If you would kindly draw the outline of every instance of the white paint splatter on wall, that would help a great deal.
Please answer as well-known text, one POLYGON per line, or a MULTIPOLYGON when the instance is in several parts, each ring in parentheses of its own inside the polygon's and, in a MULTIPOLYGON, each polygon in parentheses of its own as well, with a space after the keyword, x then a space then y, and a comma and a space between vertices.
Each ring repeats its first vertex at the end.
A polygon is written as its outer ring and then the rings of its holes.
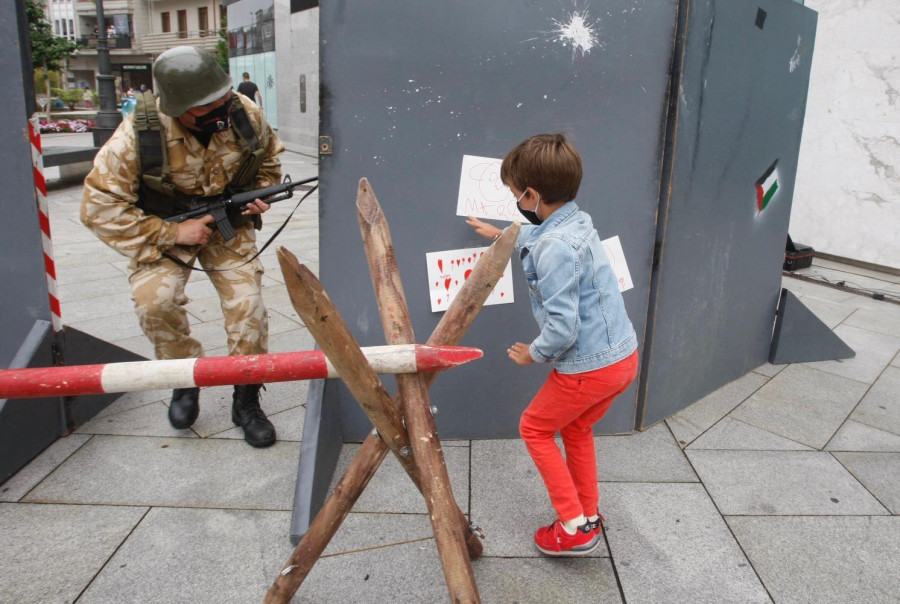
POLYGON ((791 58, 789 62, 789 70, 792 74, 800 64, 800 52, 802 39, 798 35, 797 46, 795 52, 791 58))
POLYGON ((576 52, 580 52, 582 57, 590 52, 590 50, 598 45, 595 29, 596 25, 591 23, 587 11, 580 12, 575 11, 565 20, 553 19, 554 29, 551 33, 554 35, 553 40, 561 43, 565 46, 571 46, 573 50, 573 59, 576 52))

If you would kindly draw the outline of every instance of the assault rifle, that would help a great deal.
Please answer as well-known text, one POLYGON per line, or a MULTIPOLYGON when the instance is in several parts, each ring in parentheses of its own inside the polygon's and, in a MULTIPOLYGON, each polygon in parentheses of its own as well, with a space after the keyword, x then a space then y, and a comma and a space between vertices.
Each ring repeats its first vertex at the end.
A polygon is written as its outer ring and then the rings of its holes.
POLYGON ((215 218, 215 226, 227 242, 233 239, 236 234, 229 220, 229 215, 237 216, 246 209, 247 205, 258 198, 269 204, 291 198, 295 187, 317 181, 318 177, 313 177, 299 181, 292 181, 287 174, 281 184, 226 196, 224 195, 213 198, 205 197, 190 202, 190 208, 187 212, 174 216, 166 218, 165 221, 179 223, 189 219, 202 217, 209 214, 215 218))

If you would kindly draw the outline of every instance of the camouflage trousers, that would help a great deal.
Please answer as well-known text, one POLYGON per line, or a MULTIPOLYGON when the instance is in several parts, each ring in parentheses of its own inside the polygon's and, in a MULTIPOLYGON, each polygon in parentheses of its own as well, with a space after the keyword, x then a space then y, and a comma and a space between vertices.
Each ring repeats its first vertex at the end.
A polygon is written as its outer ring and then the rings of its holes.
MULTIPOLYGON (((197 260, 202 268, 216 271, 207 274, 217 291, 223 313, 229 355, 261 354, 267 352, 268 336, 268 320, 261 293, 262 264, 258 258, 246 265, 240 266, 256 253, 256 234, 252 227, 237 228, 237 237, 226 244, 217 231, 211 238, 210 243, 204 246, 175 246, 167 252, 190 266, 197 260)), ((187 313, 184 307, 189 301, 185 293, 185 287, 192 271, 175 263, 170 258, 164 258, 152 263, 131 262, 129 280, 132 287, 132 298, 141 327, 154 346, 157 359, 199 358, 204 356, 202 344, 192 337, 187 313)))

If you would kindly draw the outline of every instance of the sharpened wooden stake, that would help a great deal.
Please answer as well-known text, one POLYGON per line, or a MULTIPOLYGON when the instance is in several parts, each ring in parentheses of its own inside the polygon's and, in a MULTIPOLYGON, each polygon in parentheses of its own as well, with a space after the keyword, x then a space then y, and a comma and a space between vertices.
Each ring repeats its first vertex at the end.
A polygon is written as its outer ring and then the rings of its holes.
MULTIPOLYGON (((448 589, 452 602, 481 602, 471 563, 466 548, 466 537, 471 535, 466 518, 461 512, 454 498, 426 387, 421 374, 397 376, 399 397, 432 527, 436 540, 448 589)), ((376 197, 367 180, 363 177, 359 184, 357 201, 358 217, 371 276, 386 339, 389 344, 409 344, 416 341, 403 289, 389 228, 376 197)))
MULTIPOLYGON (((268 591, 264 601, 268 604, 289 602, 353 505, 382 461, 388 450, 388 445, 377 436, 369 435, 336 489, 326 502, 293 552, 289 560, 268 591)), ((501 276, 512 253, 519 229, 518 223, 513 223, 479 260, 470 276, 428 340, 429 345, 454 345, 460 341, 501 276)), ((468 543, 471 557, 476 558, 481 552, 481 545, 476 538, 477 556, 472 553, 472 538, 468 543)), ((437 378, 437 373, 427 373, 424 378, 427 387, 437 378)), ((282 262, 282 272, 287 269, 282 262)), ((416 476, 413 481, 419 486, 416 476)))

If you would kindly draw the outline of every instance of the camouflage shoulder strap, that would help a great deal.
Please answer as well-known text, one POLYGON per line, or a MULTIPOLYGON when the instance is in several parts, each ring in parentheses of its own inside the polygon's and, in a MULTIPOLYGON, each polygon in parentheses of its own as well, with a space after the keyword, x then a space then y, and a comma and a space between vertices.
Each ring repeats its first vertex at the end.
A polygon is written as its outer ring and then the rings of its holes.
POLYGON ((163 194, 172 197, 176 194, 174 186, 168 182, 169 168, 166 147, 165 133, 161 127, 154 97, 151 92, 135 92, 136 104, 134 122, 136 144, 135 148, 138 160, 141 181, 149 189, 163 194))
POLYGON ((238 96, 233 93, 232 100, 231 119, 235 138, 245 153, 245 159, 235 172, 228 186, 228 190, 232 193, 245 191, 254 188, 256 176, 264 160, 265 151, 261 146, 259 139, 238 96))

